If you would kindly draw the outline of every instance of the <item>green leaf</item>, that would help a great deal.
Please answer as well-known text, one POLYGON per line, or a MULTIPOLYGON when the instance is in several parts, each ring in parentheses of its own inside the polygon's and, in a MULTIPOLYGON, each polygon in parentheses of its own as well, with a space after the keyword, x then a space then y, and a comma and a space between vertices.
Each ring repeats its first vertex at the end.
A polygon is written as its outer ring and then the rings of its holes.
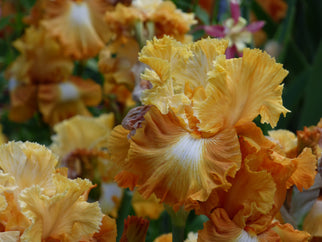
POLYGON ((309 67, 308 69, 298 75, 294 78, 290 79, 286 86, 285 87, 283 93, 283 105, 292 112, 288 113, 287 112, 286 118, 282 118, 279 120, 278 127, 280 129, 289 129, 296 130, 298 125, 298 119, 297 121, 298 115, 298 113, 300 109, 300 103, 303 98, 304 94, 304 90, 306 83, 307 80, 311 73, 311 69, 309 67))
POLYGON ((277 40, 283 47, 284 45, 284 49, 278 58, 279 62, 283 62, 285 58, 287 46, 289 42, 292 37, 292 32, 294 24, 295 15, 296 11, 296 0, 289 0, 288 3, 288 7, 287 14, 285 18, 281 24, 279 26, 275 35, 275 40, 277 40))
POLYGON ((204 25, 209 25, 209 16, 207 12, 198 5, 195 8, 195 14, 197 18, 201 20, 204 25))
POLYGON ((2 17, 0 20, 0 30, 2 30, 7 26, 9 25, 10 21, 12 18, 12 16, 5 16, 7 17, 2 17))
POLYGON ((303 105, 303 108, 300 119, 300 124, 298 128, 302 129, 303 126, 315 125, 319 121, 322 116, 322 104, 321 97, 322 83, 321 79, 322 75, 322 70, 321 66, 322 60, 322 41, 320 41, 319 47, 316 54, 315 59, 310 77, 307 81, 307 85, 305 91, 305 97, 303 105))

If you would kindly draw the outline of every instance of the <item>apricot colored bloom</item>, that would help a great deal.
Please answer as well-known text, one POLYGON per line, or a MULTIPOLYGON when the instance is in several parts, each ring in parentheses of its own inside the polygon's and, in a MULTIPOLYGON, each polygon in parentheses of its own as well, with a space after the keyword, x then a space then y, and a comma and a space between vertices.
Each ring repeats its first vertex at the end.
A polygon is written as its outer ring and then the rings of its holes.
POLYGON ((280 84, 287 73, 284 69, 265 53, 258 50, 245 49, 243 58, 227 59, 224 54, 228 44, 226 40, 204 39, 191 44, 182 44, 169 37, 149 41, 140 54, 140 61, 148 65, 152 69, 147 69, 141 78, 152 83, 152 89, 146 89, 142 94, 141 100, 144 106, 131 110, 126 118, 122 121, 123 126, 118 126, 113 130, 109 144, 112 160, 122 167, 124 171, 117 175, 116 180, 120 185, 132 188, 137 185, 140 193, 146 198, 153 193, 164 202, 168 203, 177 207, 184 204, 189 200, 198 201, 206 201, 212 191, 223 190, 227 191, 232 185, 230 181, 235 176, 241 165, 241 154, 236 127, 251 123, 256 116, 261 115, 261 122, 265 122, 275 126, 281 113, 285 114, 287 110, 282 105, 281 93, 283 88, 280 84))
POLYGON ((99 84, 92 80, 84 80, 80 78, 72 75, 69 79, 63 82, 55 84, 40 84, 38 87, 38 92, 37 94, 39 110, 43 114, 43 119, 47 124, 53 125, 65 119, 67 119, 77 115, 91 116, 91 114, 87 108, 87 106, 95 106, 100 103, 102 98, 101 87, 99 84))
POLYGON ((46 9, 45 18, 42 23, 45 27, 50 35, 58 39, 64 48, 64 53, 76 59, 86 59, 95 56, 105 45, 110 39, 112 37, 107 25, 104 20, 105 11, 109 8, 105 1, 97 0, 81 0, 77 1, 71 0, 66 1, 64 0, 57 0, 55 1, 50 1, 46 3, 46 9))

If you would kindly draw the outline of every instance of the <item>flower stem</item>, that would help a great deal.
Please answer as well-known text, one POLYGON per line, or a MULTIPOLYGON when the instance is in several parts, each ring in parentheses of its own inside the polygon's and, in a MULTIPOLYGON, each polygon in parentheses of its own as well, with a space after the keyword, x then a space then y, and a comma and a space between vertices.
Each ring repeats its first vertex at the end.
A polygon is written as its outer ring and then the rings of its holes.
POLYGON ((176 213, 173 209, 173 208, 167 205, 165 205, 166 210, 170 216, 171 217, 172 227, 173 242, 183 242, 185 237, 185 232, 184 234, 185 229, 186 221, 189 214, 189 211, 184 210, 184 209, 182 206, 176 213))
POLYGON ((125 188, 122 201, 118 211, 117 224, 117 240, 115 241, 119 241, 122 235, 124 227, 124 221, 127 217, 129 213, 131 205, 132 196, 132 192, 130 190, 126 189, 125 188))

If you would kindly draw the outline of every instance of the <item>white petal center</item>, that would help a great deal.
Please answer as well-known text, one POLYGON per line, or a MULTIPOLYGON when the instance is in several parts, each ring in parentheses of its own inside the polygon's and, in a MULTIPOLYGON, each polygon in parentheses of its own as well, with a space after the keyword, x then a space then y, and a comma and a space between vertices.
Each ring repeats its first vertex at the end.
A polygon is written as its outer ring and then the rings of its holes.
POLYGON ((59 84, 60 94, 60 99, 62 102, 71 101, 79 99, 80 95, 80 94, 76 86, 71 83, 66 82, 64 83, 59 84))

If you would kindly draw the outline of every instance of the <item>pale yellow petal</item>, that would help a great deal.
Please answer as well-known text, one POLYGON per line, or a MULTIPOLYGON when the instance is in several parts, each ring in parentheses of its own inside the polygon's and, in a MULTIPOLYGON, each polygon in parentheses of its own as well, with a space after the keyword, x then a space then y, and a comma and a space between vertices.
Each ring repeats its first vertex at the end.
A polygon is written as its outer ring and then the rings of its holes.
POLYGON ((268 131, 268 134, 269 136, 272 140, 273 141, 279 144, 288 157, 293 158, 297 155, 297 139, 296 135, 292 132, 287 130, 283 130, 279 129, 281 130, 274 130, 268 131))
POLYGON ((297 230, 292 227, 292 225, 288 224, 281 224, 277 223, 272 229, 274 231, 280 236, 280 240, 283 242, 293 241, 296 242, 306 242, 310 240, 310 234, 304 231, 297 230))
POLYGON ((146 217, 150 219, 158 219, 160 215, 164 210, 164 207, 162 203, 160 203, 160 199, 156 199, 158 198, 153 194, 147 199, 145 199, 141 196, 139 192, 135 191, 132 198, 132 205, 136 215, 140 217, 146 217))
POLYGON ((35 184, 39 185, 40 187, 45 188, 47 193, 53 193, 54 187, 52 179, 52 175, 58 162, 57 157, 48 149, 44 146, 36 143, 26 142, 25 143, 19 142, 10 142, 0 147, 0 166, 3 171, 9 174, 15 178, 16 185, 19 187, 19 190, 29 187, 35 184))
POLYGON ((38 241, 49 238, 60 239, 64 238, 68 241, 77 241, 84 236, 91 236, 96 232, 98 232, 102 217, 103 217, 97 202, 93 203, 87 203, 82 195, 93 186, 90 181, 81 179, 71 180, 58 174, 55 177, 56 193, 50 197, 45 195, 43 189, 38 186, 33 186, 22 191, 19 197, 20 205, 23 213, 32 221, 32 225, 26 229, 22 236, 22 241, 29 241, 33 238, 33 241, 38 241))
POLYGON ((186 62, 178 62, 175 67, 179 70, 173 74, 176 80, 181 81, 188 83, 191 88, 196 88, 201 86, 206 88, 208 81, 208 77, 207 73, 213 68, 213 62, 217 56, 224 54, 228 44, 228 42, 224 40, 207 38, 197 41, 190 45, 188 45, 193 54, 189 58, 186 62))
POLYGON ((220 56, 216 59, 213 71, 209 73, 209 81, 211 84, 208 89, 208 99, 195 108, 197 114, 197 118, 201 121, 200 126, 202 130, 213 130, 214 132, 222 127, 230 127, 236 125, 240 125, 252 121, 256 116, 261 115, 261 122, 269 123, 273 127, 276 125, 281 113, 285 115, 288 111, 282 104, 281 96, 283 88, 280 84, 286 76, 288 72, 282 68, 282 64, 278 64, 268 54, 257 49, 252 50, 245 49, 242 58, 225 59, 225 56, 220 56))

